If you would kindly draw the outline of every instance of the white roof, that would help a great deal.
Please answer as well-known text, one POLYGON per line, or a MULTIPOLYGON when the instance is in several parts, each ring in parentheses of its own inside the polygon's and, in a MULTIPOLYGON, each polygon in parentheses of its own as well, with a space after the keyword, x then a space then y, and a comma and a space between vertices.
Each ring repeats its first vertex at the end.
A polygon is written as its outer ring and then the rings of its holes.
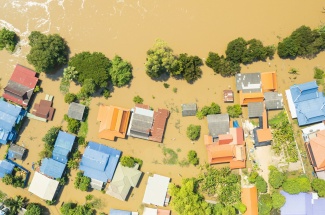
POLYGON ((29 187, 28 191, 36 195, 45 200, 53 200, 55 193, 59 184, 59 182, 55 180, 49 178, 43 175, 38 172, 35 172, 33 179, 29 187))
POLYGON ((167 193, 168 187, 170 180, 170 178, 163 176, 155 174, 151 177, 152 176, 149 176, 148 181, 145 192, 143 200, 143 203, 156 205, 160 206, 164 206, 165 198, 167 193))
POLYGON ((150 117, 153 117, 154 113, 154 111, 142 108, 136 107, 135 109, 135 113, 138 114, 150 117))
POLYGON ((323 123, 319 123, 305 128, 303 129, 301 129, 303 134, 309 135, 310 134, 321 130, 325 130, 325 124, 323 123))
POLYGON ((291 113, 291 117, 294 119, 295 118, 297 118, 296 110, 295 105, 293 101, 290 89, 289 89, 285 91, 289 107, 290 113, 291 113))
POLYGON ((154 208, 152 208, 144 207, 143 215, 157 215, 158 214, 158 210, 154 208))

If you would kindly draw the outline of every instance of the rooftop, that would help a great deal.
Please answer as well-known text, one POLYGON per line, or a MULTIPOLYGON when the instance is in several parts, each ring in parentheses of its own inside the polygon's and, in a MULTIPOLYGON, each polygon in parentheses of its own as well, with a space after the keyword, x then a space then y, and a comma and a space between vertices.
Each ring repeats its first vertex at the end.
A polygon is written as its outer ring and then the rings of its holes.
POLYGON ((35 172, 34 176, 30 185, 28 189, 28 191, 45 200, 49 200, 49 201, 53 200, 54 197, 58 186, 59 185, 59 181, 51 179, 37 172, 35 172))
POLYGON ((39 104, 35 103, 33 112, 32 113, 36 116, 49 120, 52 120, 54 113, 55 109, 52 106, 52 101, 46 100, 41 100, 39 104))
POLYGON ((229 115, 227 114, 215 114, 213 115, 208 115, 207 117, 209 132, 210 135, 214 138, 218 137, 221 134, 225 134, 229 132, 229 126, 230 128, 229 121, 229 115))
POLYGON ((59 132, 54 145, 54 149, 52 153, 52 157, 53 159, 62 163, 66 164, 68 160, 68 155, 71 150, 72 150, 74 143, 76 137, 74 135, 61 131, 59 131, 59 132))
POLYGON ((252 186, 250 187, 242 187, 241 194, 242 203, 246 205, 247 209, 244 215, 258 215, 258 203, 257 190, 256 186, 252 186))
POLYGON ((142 202, 146 204, 151 204, 159 206, 164 206, 167 192, 170 181, 170 178, 156 174, 152 175, 154 176, 149 176, 145 192, 144 197, 142 202))
POLYGON ((234 92, 231 90, 224 90, 223 93, 223 98, 224 102, 233 102, 234 100, 234 92))
POLYGON ((57 179, 62 177, 66 165, 62 163, 51 158, 44 158, 40 167, 40 172, 45 175, 52 178, 57 179))
POLYGON ((272 71, 274 72, 265 72, 261 73, 261 77, 262 87, 263 92, 270 92, 277 91, 278 86, 277 85, 277 81, 276 72, 272 71))
POLYGON ((8 152, 8 159, 18 159, 22 160, 26 151, 27 150, 23 147, 15 144, 10 144, 10 146, 8 152))
POLYGON ((311 138, 309 143, 306 143, 308 153, 313 167, 314 167, 315 171, 321 171, 325 170, 325 156, 324 158, 325 150, 325 130, 321 130, 316 133, 316 137, 312 138, 311 138))
POLYGON ((195 116, 197 111, 197 104, 195 103, 186 103, 188 104, 182 104, 181 106, 182 110, 182 114, 183 118, 185 116, 195 116))
POLYGON ((248 114, 249 118, 253 118, 260 117, 263 115, 264 107, 264 103, 262 102, 253 102, 248 104, 248 114))
POLYGON ((7 174, 12 174, 12 172, 15 166, 14 164, 9 162, 10 161, 4 160, 0 160, 0 178, 2 178, 7 174))
POLYGON ((69 107, 68 114, 69 118, 74 118, 72 119, 80 120, 80 122, 83 118, 83 116, 85 109, 85 105, 83 105, 78 103, 72 102, 69 107))
POLYGON ((244 93, 248 93, 261 92, 261 77, 260 73, 247 73, 245 74, 239 73, 235 75, 236 79, 236 85, 237 91, 238 91, 242 90, 244 93))
POLYGON ((281 93, 275 92, 266 92, 264 93, 265 103, 266 109, 270 110, 274 110, 283 109, 283 97, 281 93))

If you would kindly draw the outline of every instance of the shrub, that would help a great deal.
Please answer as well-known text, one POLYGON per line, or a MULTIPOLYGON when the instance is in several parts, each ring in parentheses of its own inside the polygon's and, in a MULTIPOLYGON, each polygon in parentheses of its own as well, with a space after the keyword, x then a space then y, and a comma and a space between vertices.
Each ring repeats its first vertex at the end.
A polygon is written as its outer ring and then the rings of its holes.
POLYGON ((83 175, 83 172, 79 171, 77 174, 77 177, 75 179, 74 186, 76 189, 80 189, 82 191, 87 191, 90 185, 91 179, 88 177, 83 175))
POLYGON ((138 95, 133 98, 133 102, 135 102, 137 104, 142 104, 144 100, 142 99, 144 98, 142 98, 138 95))
POLYGON ((313 180, 311 184, 312 189, 316 192, 317 192, 319 197, 325 197, 325 180, 317 178, 313 179, 313 180))
POLYGON ((110 91, 109 89, 105 89, 102 91, 102 95, 103 95, 105 99, 108 99, 110 96, 111 98, 110 91))
POLYGON ((170 85, 167 83, 163 83, 163 85, 165 88, 169 88, 170 85))
POLYGON ((174 94, 175 92, 176 94, 178 90, 175 86, 173 89, 174 94))
POLYGON ((198 165, 199 161, 199 159, 198 159, 196 151, 192 150, 190 150, 187 155, 189 162, 195 166, 198 165))
POLYGON ((314 79, 323 79, 324 77, 324 71, 316 67, 314 69, 314 79))
POLYGON ((277 192, 276 192, 272 194, 271 199, 272 197, 272 202, 273 208, 278 209, 280 208, 285 204, 286 200, 285 196, 284 196, 281 194, 277 192))
POLYGON ((17 37, 16 33, 5 28, 4 28, 0 30, 0 50, 3 50, 4 48, 8 51, 9 51, 13 52, 17 43, 17 37))
POLYGON ((128 156, 122 156, 121 161, 120 161, 122 165, 128 167, 132 167, 130 168, 134 167, 135 163, 133 158, 128 156))
POLYGON ((248 181, 251 183, 255 183, 256 181, 257 176, 259 176, 257 172, 256 171, 252 171, 254 172, 251 172, 248 178, 248 181))
POLYGON ((187 133, 186 131, 187 137, 191 140, 196 140, 200 137, 200 133, 201 127, 200 125, 196 125, 190 124, 187 128, 187 133))
POLYGON ((274 166, 270 166, 269 169, 270 170, 269 175, 269 182, 272 187, 276 189, 280 188, 282 185, 284 181, 285 177, 286 176, 275 167, 274 166))
POLYGON ((112 65, 109 70, 109 75, 110 73, 111 80, 114 86, 121 87, 127 85, 131 80, 133 76, 132 77, 132 72, 133 68, 131 64, 129 62, 125 61, 119 56, 116 55, 111 61, 112 65))
POLYGON ((69 118, 68 123, 68 127, 67 127, 69 132, 76 134, 78 133, 80 126, 81 125, 79 120, 73 119, 74 118, 69 118))
POLYGON ((201 110, 197 112, 196 116, 200 119, 203 119, 203 117, 209 115, 213 114, 217 114, 221 113, 220 108, 221 107, 217 104, 213 102, 210 106, 204 106, 201 110))
POLYGON ((257 176, 256 179, 256 186, 257 190, 261 193, 266 193, 267 191, 267 184, 263 177, 259 176, 257 176))
POLYGON ((244 214, 245 213, 247 209, 246 205, 241 202, 238 203, 233 206, 242 214, 244 214))
POLYGON ((41 215, 42 213, 42 208, 39 204, 35 203, 29 203, 27 206, 25 215, 41 215))
POLYGON ((71 93, 67 93, 64 98, 65 103, 68 103, 69 104, 75 101, 77 97, 75 94, 71 93))
POLYGON ((261 215, 270 215, 270 212, 272 208, 272 199, 270 195, 271 194, 263 194, 259 196, 258 203, 259 201, 258 208, 258 214, 261 215))
POLYGON ((230 117, 234 118, 238 118, 242 113, 242 109, 240 105, 236 104, 237 105, 229 106, 227 108, 227 113, 228 113, 230 117))
POLYGON ((299 176, 301 177, 288 179, 283 183, 282 189, 283 187, 283 190, 290 194, 297 194, 301 192, 306 192, 310 191, 311 186, 310 182, 308 178, 304 176, 299 176))

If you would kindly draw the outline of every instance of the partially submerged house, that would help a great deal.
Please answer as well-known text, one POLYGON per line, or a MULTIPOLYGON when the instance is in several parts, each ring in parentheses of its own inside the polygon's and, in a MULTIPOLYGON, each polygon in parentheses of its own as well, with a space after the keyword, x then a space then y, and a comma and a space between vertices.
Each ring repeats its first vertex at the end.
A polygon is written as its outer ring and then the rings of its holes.
POLYGON ((13 170, 15 166, 14 164, 6 160, 0 160, 0 178, 3 178, 6 174, 10 174, 8 175, 12 174, 13 170))
POLYGON ((35 87, 38 81, 38 79, 36 76, 36 72, 33 71, 25 67, 18 64, 17 64, 11 77, 7 85, 4 89, 3 97, 8 100, 25 107, 29 105, 28 104, 32 96, 35 87))
POLYGON ((80 170, 84 171, 84 175, 92 179, 92 183, 91 186, 95 189, 99 189, 106 183, 111 181, 113 177, 114 173, 119 161, 121 155, 121 151, 104 145, 93 142, 89 142, 82 157, 79 168, 80 170))
POLYGON ((197 112, 197 104, 195 103, 189 103, 185 104, 181 104, 182 111, 182 115, 183 117, 188 116, 195 116, 197 112))
POLYGON ((44 119, 47 120, 51 121, 53 118, 53 117, 55 110, 52 106, 52 104, 53 104, 51 100, 46 100, 42 99, 41 101, 40 99, 40 103, 35 103, 34 108, 32 112, 32 114, 36 116, 44 119))
POLYGON ((114 106, 108 106, 100 105, 98 115, 96 120, 101 122, 100 123, 98 137, 101 138, 111 140, 115 140, 116 137, 121 138, 125 138, 127 131, 130 115, 130 110, 128 109, 123 108, 114 106))
POLYGON ((168 117, 169 117, 169 111, 165 109, 158 109, 158 111, 154 111, 150 110, 149 106, 145 105, 141 105, 137 104, 135 108, 132 110, 133 112, 131 117, 130 124, 128 131, 128 135, 130 136, 157 142, 162 142, 163 138, 168 117))
POLYGON ((26 114, 25 110, 19 106, 14 105, 2 100, 0 100, 0 142, 1 144, 5 144, 10 141, 12 142, 16 140, 18 133, 17 128, 16 128, 21 122, 26 114))
POLYGON ((247 105, 248 107, 248 117, 251 118, 255 118, 262 117, 263 115, 264 107, 264 103, 262 102, 252 102, 247 105))
POLYGON ((85 111, 86 106, 78 103, 73 102, 71 103, 70 103, 68 111, 68 117, 71 118, 81 121, 83 120, 83 116, 85 111))
POLYGON ((242 215, 258 215, 258 200, 257 189, 255 185, 254 186, 244 187, 242 187, 241 192, 241 199, 243 204, 246 205, 246 212, 242 215))
POLYGON ((68 157, 73 147, 75 140, 76 137, 74 135, 61 131, 59 131, 58 135, 55 142, 54 147, 52 154, 52 159, 53 159, 64 164, 66 164, 68 161, 68 157))
POLYGON ((272 139, 272 135, 271 130, 268 126, 268 118, 266 109, 264 107, 263 112, 261 117, 259 117, 259 126, 253 129, 254 139, 254 146, 257 147, 271 145, 272 139))
POLYGON ((289 88, 291 89, 286 90, 286 94, 291 115, 292 119, 297 118, 299 126, 303 126, 323 121, 325 120, 325 97, 322 92, 318 92, 318 86, 316 81, 312 81, 306 83, 294 85, 289 88))
POLYGON ((234 92, 231 90, 224 90, 223 93, 223 101, 226 103, 230 103, 234 102, 234 92))
POLYGON ((167 193, 169 184, 170 182, 170 178, 156 174, 152 175, 154 176, 149 176, 145 192, 144 197, 142 202, 146 204, 151 204, 162 207, 169 204, 169 197, 167 193))
POLYGON ((264 93, 265 103, 265 108, 268 110, 276 110, 283 109, 284 105, 283 104, 283 97, 281 93, 275 92, 266 92, 264 93))
POLYGON ((33 178, 28 190, 28 191, 45 200, 47 200, 52 201, 56 193, 57 189, 59 185, 59 181, 52 179, 49 178, 36 171, 33 178))
POLYGON ((230 122, 229 121, 229 115, 227 114, 215 114, 211 115, 207 115, 208 126, 209 130, 209 135, 213 137, 211 138, 219 138, 217 137, 221 134, 227 134, 229 131, 230 122))
POLYGON ((144 215, 170 215, 171 213, 171 211, 169 210, 156 208, 152 208, 144 207, 143 214, 144 215))
POLYGON ((14 144, 10 144, 10 146, 8 150, 8 153, 7 158, 13 160, 17 160, 15 159, 22 160, 23 160, 26 152, 26 149, 24 147, 14 144))
POLYGON ((246 154, 245 143, 243 133, 243 129, 239 127, 240 128, 229 128, 229 132, 224 134, 220 134, 217 139, 213 139, 213 137, 205 134, 204 139, 208 156, 208 162, 211 164, 230 163, 230 169, 246 168, 246 154))
POLYGON ((130 193, 131 189, 138 186, 138 183, 142 175, 142 172, 138 170, 138 165, 137 165, 133 168, 126 167, 121 165, 121 163, 119 163, 116 169, 113 179, 110 183, 107 192, 106 190, 106 194, 123 201, 126 201, 130 193))
POLYGON ((281 215, 321 215, 325 214, 325 198, 319 198, 317 194, 318 193, 301 193, 293 195, 289 194, 284 191, 280 191, 281 194, 285 196, 286 200, 285 204, 284 204, 280 210, 281 211, 281 215))
POLYGON ((41 162, 40 170, 39 170, 42 174, 47 176, 50 178, 57 179, 61 178, 65 169, 66 165, 67 164, 62 163, 51 158, 44 158, 41 162))

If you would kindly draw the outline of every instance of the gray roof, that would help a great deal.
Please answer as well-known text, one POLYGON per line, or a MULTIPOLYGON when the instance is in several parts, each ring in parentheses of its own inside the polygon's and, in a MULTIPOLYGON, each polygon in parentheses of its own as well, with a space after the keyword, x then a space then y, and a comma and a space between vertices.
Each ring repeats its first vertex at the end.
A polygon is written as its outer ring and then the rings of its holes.
POLYGON ((241 90, 245 93, 261 92, 261 77, 260 73, 249 73, 243 74, 239 73, 235 75, 236 79, 236 87, 238 91, 241 90))
POLYGON ((197 111, 197 107, 196 103, 189 103, 187 104, 183 104, 181 105, 182 109, 182 116, 195 116, 197 111))
POLYGON ((11 158, 19 159, 23 159, 24 154, 26 150, 24 147, 14 144, 10 144, 10 146, 8 152, 8 156, 11 160, 11 158))
POLYGON ((85 109, 85 105, 83 105, 78 103, 72 102, 69 107, 68 114, 69 118, 72 118, 78 120, 82 120, 83 118, 84 111, 85 109))
POLYGON ((140 114, 134 113, 131 125, 131 133, 134 132, 140 133, 144 134, 149 135, 149 132, 152 127, 153 121, 153 117, 147 116, 140 114))
POLYGON ((229 132, 229 115, 227 114, 216 114, 212 115, 208 115, 207 117, 209 132, 212 137, 218 137, 218 135, 223 134, 225 134, 229 132))
POLYGON ((252 103, 248 103, 248 114, 249 118, 260 117, 263 115, 264 107, 264 106, 263 102, 254 102, 252 103))
POLYGON ((264 94, 266 109, 274 109, 272 110, 279 109, 283 109, 283 97, 281 93, 275 92, 266 92, 264 94))
POLYGON ((95 189, 96 190, 101 190, 103 187, 104 182, 97 180, 93 178, 91 178, 91 183, 90 184, 91 188, 95 189))

